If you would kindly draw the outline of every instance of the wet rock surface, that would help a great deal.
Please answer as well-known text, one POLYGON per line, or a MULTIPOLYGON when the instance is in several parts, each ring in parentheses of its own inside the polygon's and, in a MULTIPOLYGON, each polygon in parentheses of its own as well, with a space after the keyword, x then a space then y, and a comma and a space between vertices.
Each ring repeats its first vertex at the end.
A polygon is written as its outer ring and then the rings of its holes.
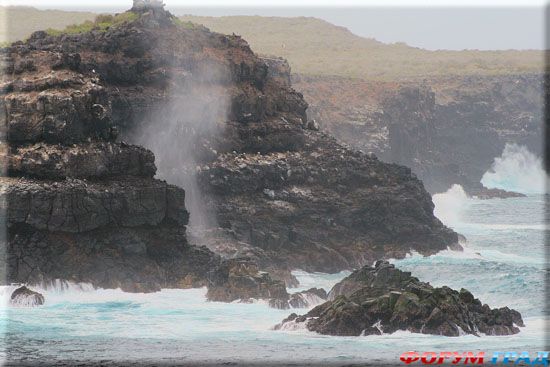
POLYGON ((412 249, 424 254, 432 254, 458 242, 457 234, 443 226, 433 215, 433 202, 420 183, 408 168, 383 163, 374 157, 347 149, 328 136, 311 131, 304 131, 307 143, 302 150, 295 152, 275 152, 268 154, 249 154, 229 153, 219 156, 217 160, 200 168, 199 179, 209 194, 208 204, 220 223, 231 231, 232 236, 260 250, 255 253, 260 263, 285 264, 292 269, 300 268, 309 271, 335 272, 364 265, 376 258, 386 256, 403 257, 412 249))
POLYGON ((385 261, 377 261, 374 267, 366 266, 356 271, 333 287, 328 296, 329 301, 314 308, 303 316, 292 314, 275 328, 289 328, 290 324, 294 325, 304 323, 308 330, 324 334, 346 336, 373 335, 384 333, 392 333, 398 330, 406 330, 416 333, 455 336, 466 334, 508 335, 518 333, 524 325, 520 313, 507 307, 491 309, 488 305, 484 304, 465 289, 457 291, 447 287, 434 288, 428 283, 422 282, 407 272, 401 271, 385 261))
POLYGON ((28 307, 32 307, 39 306, 44 304, 45 300, 43 295, 37 292, 33 291, 25 286, 23 286, 13 291, 10 298, 10 304, 14 306, 28 307))
POLYGON ((221 302, 231 302, 236 301, 245 302, 249 302, 260 299, 268 300, 271 307, 285 309, 289 307, 288 301, 289 297, 284 282, 273 280, 268 273, 260 271, 255 263, 249 259, 243 258, 224 260, 220 266, 210 273, 209 278, 207 296, 207 300, 221 302))
POLYGON ((211 251, 203 247, 191 246, 187 243, 184 228, 164 223, 156 226, 141 226, 126 228, 114 225, 104 226, 97 229, 78 233, 70 233, 35 229, 29 226, 17 226, 10 231, 14 234, 9 241, 7 264, 11 279, 30 284, 46 284, 57 279, 61 279, 77 283, 89 283, 100 288, 118 288, 130 292, 148 292, 157 291, 163 288, 187 288, 205 286, 208 272, 220 262, 211 251))
POLYGON ((309 308, 325 302, 327 298, 327 294, 325 290, 321 288, 311 288, 304 291, 297 292, 290 295, 289 305, 293 308, 309 308))

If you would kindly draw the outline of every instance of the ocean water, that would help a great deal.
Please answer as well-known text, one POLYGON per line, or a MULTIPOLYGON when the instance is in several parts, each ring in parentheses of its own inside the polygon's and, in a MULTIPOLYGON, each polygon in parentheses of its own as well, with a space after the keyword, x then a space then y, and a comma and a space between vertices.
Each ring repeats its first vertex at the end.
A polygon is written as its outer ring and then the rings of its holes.
MULTIPOLYGON (((535 351, 544 350, 546 328, 544 282, 547 264, 543 253, 547 224, 545 220, 546 197, 540 184, 537 189, 527 188, 528 196, 523 198, 480 200, 467 197, 460 186, 454 186, 447 192, 433 197, 436 208, 435 214, 445 223, 467 238, 463 252, 447 251, 426 258, 414 253, 404 259, 392 261, 400 268, 411 271, 415 276, 436 286, 447 285, 457 289, 464 287, 492 307, 510 306, 521 312, 526 325, 519 334, 508 336, 474 336, 446 337, 399 332, 389 335, 358 337, 328 337, 302 330, 275 331, 271 328, 292 312, 304 313, 308 310, 278 310, 269 308, 264 301, 250 304, 206 302, 205 289, 167 290, 150 294, 125 293, 119 290, 95 290, 88 285, 68 285, 39 290, 46 298, 45 306, 33 308, 11 307, 6 303, 12 287, 0 288, 0 330, 3 334, 0 355, 4 361, 37 364, 63 363, 73 365, 80 362, 123 363, 208 363, 219 364, 231 362, 285 362, 301 365, 368 363, 372 365, 399 364, 399 354, 405 351, 460 351, 483 350, 490 354, 495 351, 535 351)), ((326 274, 295 271, 303 290, 315 286, 328 289, 350 272, 326 274)), ((500 172, 494 187, 505 188, 506 175, 514 174, 513 170, 507 173, 500 172)), ((491 186, 490 175, 485 184, 491 186)))

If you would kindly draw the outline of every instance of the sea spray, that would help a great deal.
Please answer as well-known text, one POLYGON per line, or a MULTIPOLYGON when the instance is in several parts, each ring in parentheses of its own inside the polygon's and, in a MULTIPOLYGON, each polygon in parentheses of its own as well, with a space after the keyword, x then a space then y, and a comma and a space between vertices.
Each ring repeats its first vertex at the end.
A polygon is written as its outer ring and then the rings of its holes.
POLYGON ((443 222, 447 226, 453 227, 461 221, 461 217, 468 204, 468 197, 461 185, 455 184, 448 190, 444 193, 433 195, 432 199, 435 206, 434 215, 443 222))
POLYGON ((197 169, 200 164, 217 156, 216 146, 224 134, 229 108, 229 94, 225 87, 216 85, 218 80, 226 80, 230 72, 222 65, 202 65, 194 70, 192 75, 178 75, 178 66, 175 61, 169 79, 165 97, 167 102, 155 109, 126 135, 133 144, 142 145, 154 152, 157 169, 157 178, 164 179, 169 183, 182 187, 186 190, 186 206, 190 214, 190 227, 215 227, 215 219, 207 213, 202 192, 197 181, 197 169))
POLYGON ((495 188, 527 194, 542 194, 546 192, 547 182, 548 178, 543 167, 542 159, 531 152, 524 146, 513 144, 506 144, 501 156, 495 158, 493 165, 482 177, 481 183, 488 188, 495 188))

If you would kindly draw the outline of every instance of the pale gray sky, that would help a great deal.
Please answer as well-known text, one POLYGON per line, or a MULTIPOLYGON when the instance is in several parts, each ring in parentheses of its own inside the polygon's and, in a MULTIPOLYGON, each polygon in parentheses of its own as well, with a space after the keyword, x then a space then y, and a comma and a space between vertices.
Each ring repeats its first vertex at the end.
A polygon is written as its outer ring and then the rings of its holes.
MULTIPOLYGON (((317 17, 347 28, 358 35, 375 39, 385 42, 405 42, 412 46, 430 49, 545 49, 545 11, 547 3, 545 0, 526 0, 522 1, 506 0, 438 0, 362 0, 269 0, 262 2, 250 0, 230 1, 212 0, 165 0, 168 9, 176 14, 188 14, 217 16, 226 15, 301 16, 317 17), (327 5, 323 7, 315 6, 303 6, 316 4, 327 5), (458 7, 458 3, 469 5, 458 7), (265 6, 277 4, 284 6, 265 6)), ((75 7, 75 0, 0 0, 1 5, 31 5, 39 8, 74 9, 97 11, 124 11, 131 6, 131 0, 111 0, 79 1, 75 7)))

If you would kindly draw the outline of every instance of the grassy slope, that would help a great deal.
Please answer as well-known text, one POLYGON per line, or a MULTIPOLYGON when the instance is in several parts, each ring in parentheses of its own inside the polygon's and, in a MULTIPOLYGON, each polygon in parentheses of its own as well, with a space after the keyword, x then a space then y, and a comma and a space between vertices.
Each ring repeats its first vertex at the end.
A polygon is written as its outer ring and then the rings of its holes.
MULTIPOLYGON (((410 47, 404 44, 384 44, 373 39, 362 38, 353 34, 345 28, 336 26, 319 19, 302 17, 292 18, 248 16, 216 17, 206 17, 184 16, 182 20, 200 23, 217 32, 240 34, 249 42, 254 51, 264 54, 283 56, 289 60, 294 72, 313 75, 331 75, 369 79, 392 80, 405 78, 434 77, 443 75, 510 74, 541 71, 543 67, 543 52, 536 51, 431 51, 410 47)), ((89 12, 70 12, 54 10, 39 10, 28 7, 0 7, 0 19, 7 27, 0 27, 0 41, 13 41, 26 38, 34 31, 51 28, 62 29, 70 25, 93 20, 98 14, 89 12)))
POLYGON ((282 56, 289 60, 294 72, 313 75, 332 75, 370 79, 392 80, 406 78, 427 77, 454 74, 460 75, 493 74, 510 74, 541 71, 543 67, 543 51, 479 51, 475 50, 461 51, 429 51, 408 46, 402 43, 392 44, 384 44, 375 40, 356 36, 345 28, 336 26, 320 19, 303 17, 291 18, 248 16, 210 17, 182 16, 181 19, 203 24, 212 30, 223 33, 235 33, 243 36, 255 51, 259 53, 282 56))

